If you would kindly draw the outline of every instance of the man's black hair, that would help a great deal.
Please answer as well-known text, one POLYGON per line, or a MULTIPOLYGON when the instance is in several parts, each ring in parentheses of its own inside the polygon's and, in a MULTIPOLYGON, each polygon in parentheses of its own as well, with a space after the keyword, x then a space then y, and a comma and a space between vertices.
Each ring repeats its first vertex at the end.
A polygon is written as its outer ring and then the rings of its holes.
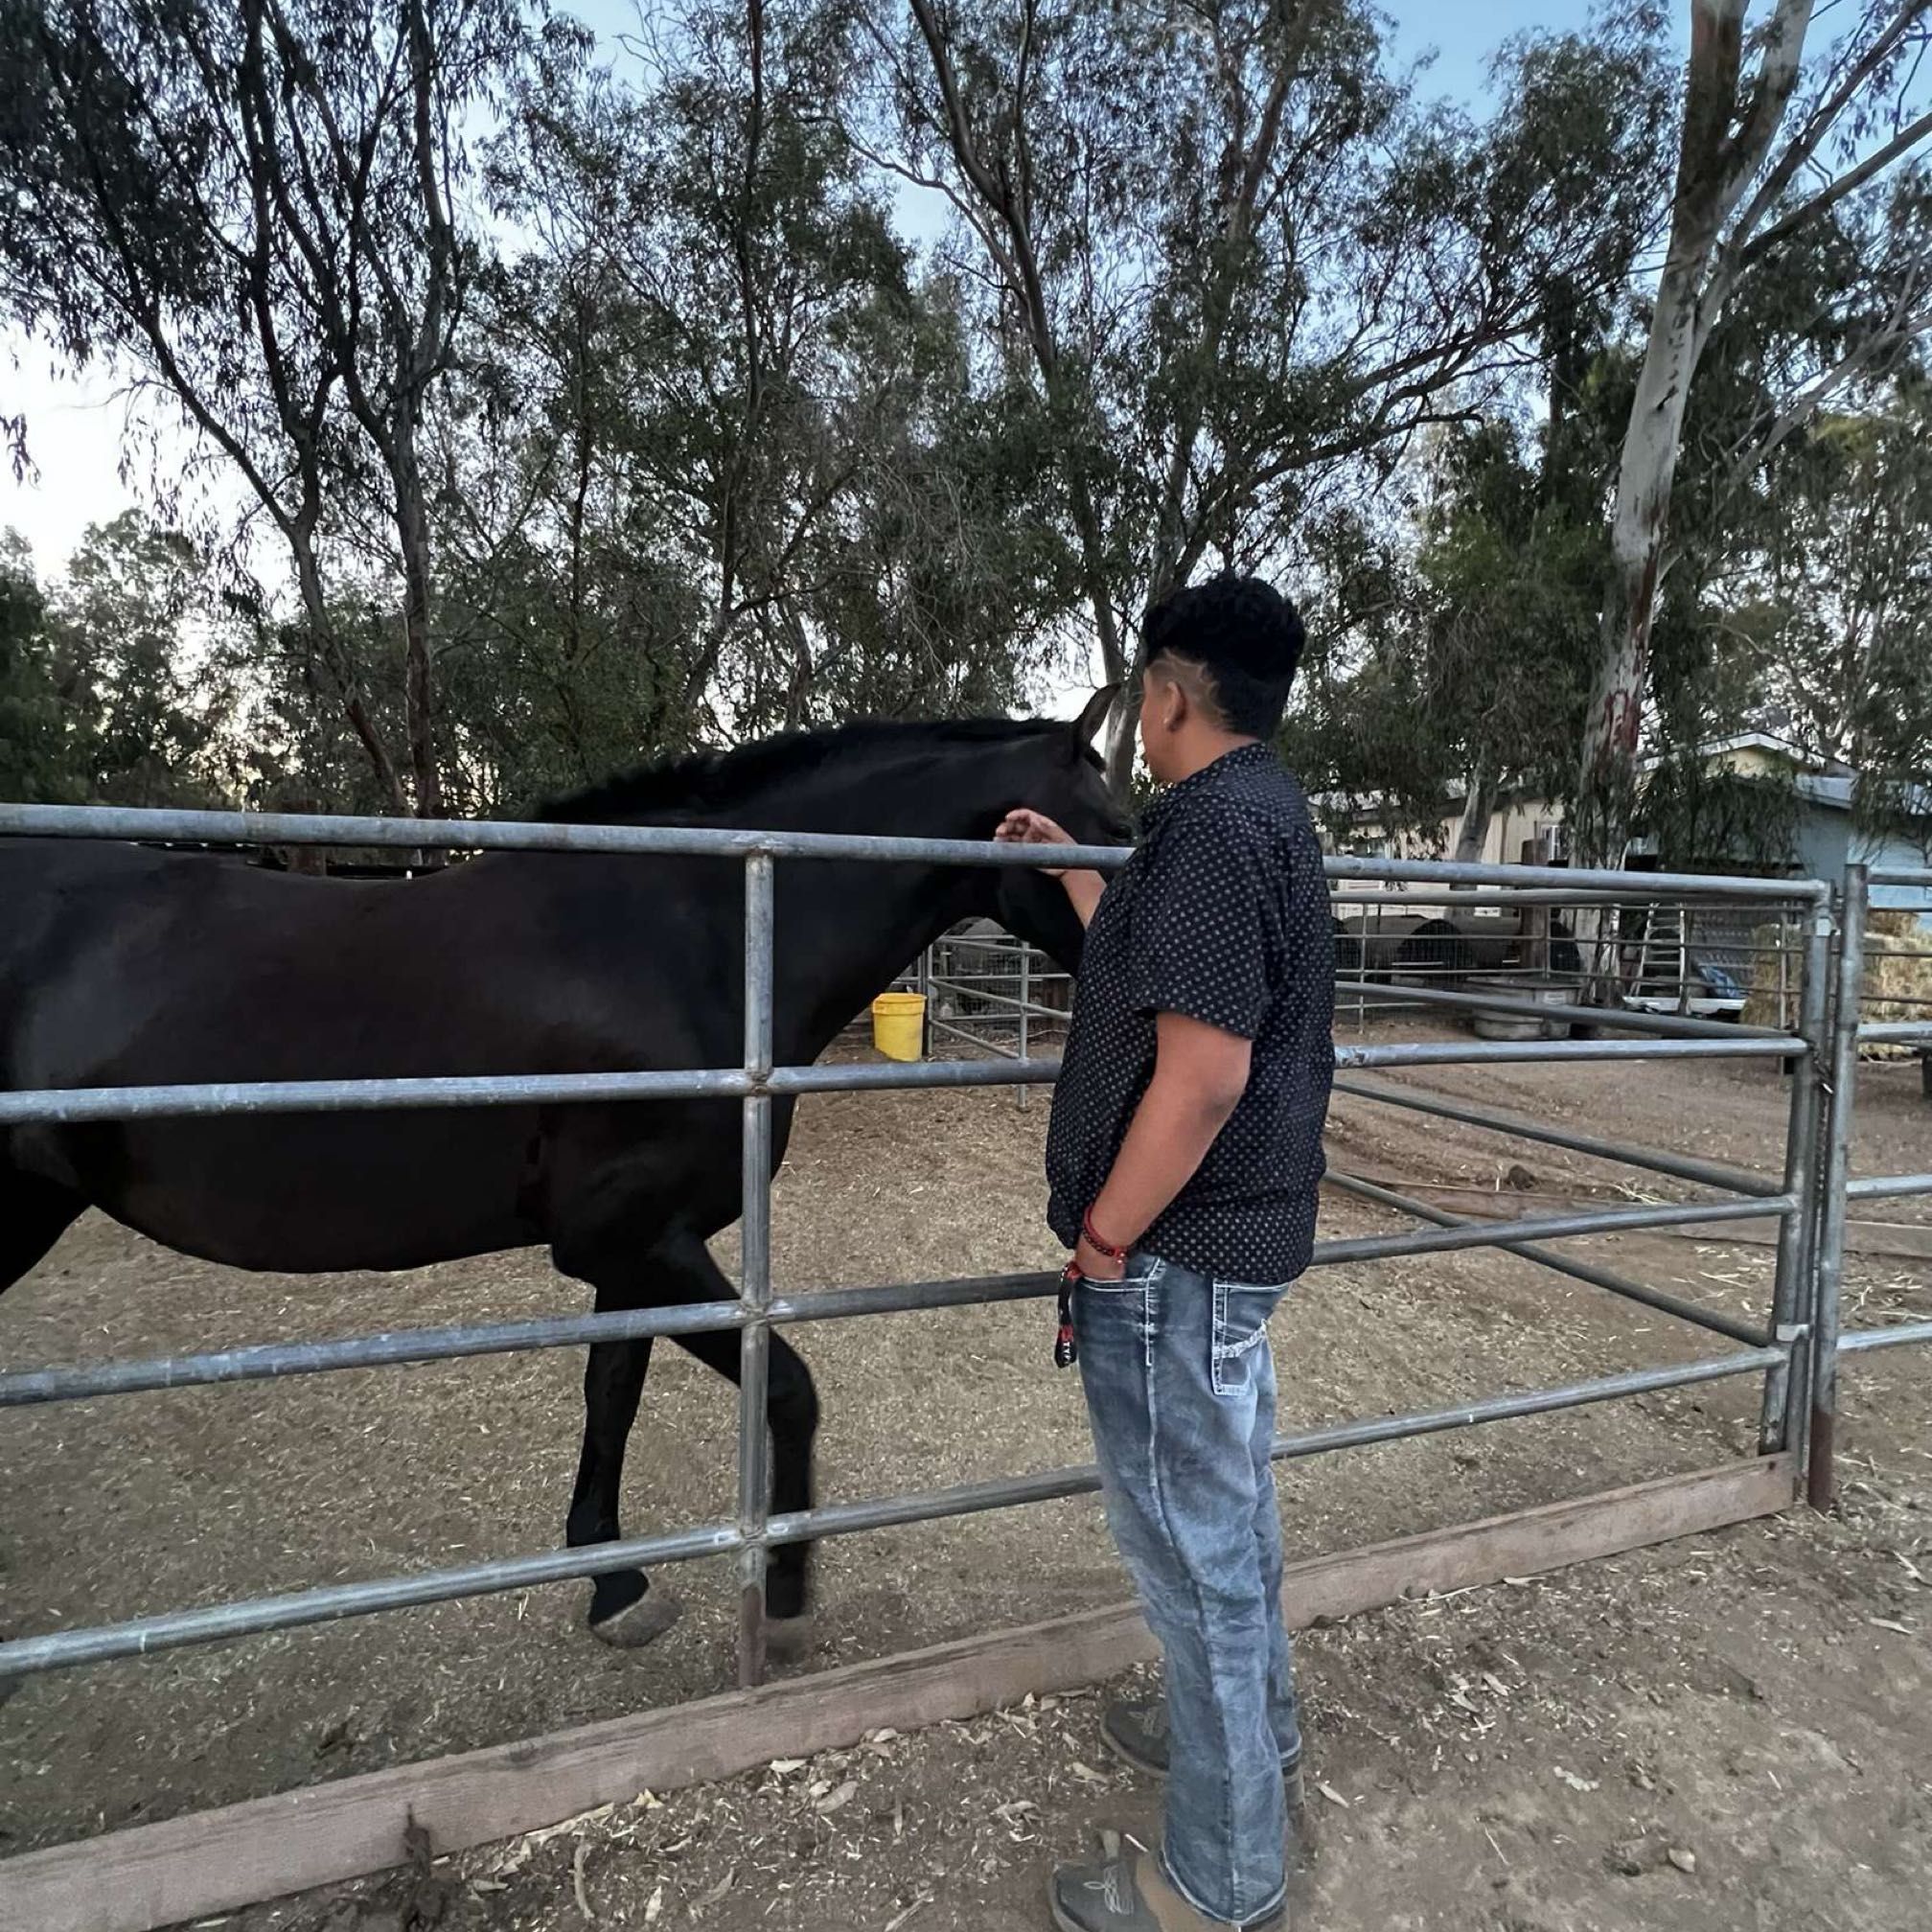
POLYGON ((1304 644, 1304 626, 1295 604, 1260 578, 1230 571, 1167 594, 1148 609, 1142 623, 1142 666, 1150 666, 1165 656, 1197 667, 1205 674, 1210 701, 1221 724, 1230 731, 1263 739, 1271 737, 1281 718, 1304 644))

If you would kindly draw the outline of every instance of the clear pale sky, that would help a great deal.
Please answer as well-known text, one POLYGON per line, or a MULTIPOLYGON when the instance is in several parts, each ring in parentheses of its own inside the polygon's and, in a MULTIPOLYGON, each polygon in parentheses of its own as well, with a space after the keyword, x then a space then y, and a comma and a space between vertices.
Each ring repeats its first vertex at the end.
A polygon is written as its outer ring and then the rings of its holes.
MULTIPOLYGON (((57 573, 89 523, 107 520, 136 499, 118 473, 125 409, 107 374, 96 371, 76 381, 57 373, 45 350, 2 337, 12 355, 0 364, 0 409, 26 411, 38 476, 21 484, 0 470, 0 528, 11 524, 29 539, 41 576, 57 573)), ((1397 58, 1407 62, 1435 50, 1423 88, 1482 105, 1487 59, 1504 38, 1535 26, 1558 29, 1583 25, 1589 11, 1583 0, 1485 0, 1484 5, 1465 0, 1392 0, 1397 58)), ((582 0, 572 11, 605 34, 624 31, 636 17, 630 0, 582 0)))

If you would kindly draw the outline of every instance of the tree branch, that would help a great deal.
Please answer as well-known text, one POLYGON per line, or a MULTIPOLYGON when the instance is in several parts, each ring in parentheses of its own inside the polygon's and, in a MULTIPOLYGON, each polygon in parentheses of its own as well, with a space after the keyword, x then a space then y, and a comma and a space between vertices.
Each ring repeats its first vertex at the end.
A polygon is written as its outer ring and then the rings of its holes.
POLYGON ((1839 201, 1861 187, 1893 163, 1932 135, 1932 110, 1912 121, 1892 139, 1845 173, 1832 181, 1753 239, 1738 256, 1738 267, 1746 267, 1795 232, 1812 222, 1839 201))

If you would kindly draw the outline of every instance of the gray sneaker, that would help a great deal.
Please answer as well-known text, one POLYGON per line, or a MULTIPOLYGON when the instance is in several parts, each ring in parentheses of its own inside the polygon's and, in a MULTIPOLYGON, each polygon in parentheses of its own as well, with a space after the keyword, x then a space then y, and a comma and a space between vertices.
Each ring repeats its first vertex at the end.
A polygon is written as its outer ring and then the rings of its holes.
MULTIPOLYGON (((1116 1701, 1105 1707, 1101 1736, 1110 1749, 1132 1767, 1153 1777, 1165 1777, 1169 1767, 1169 1728, 1165 1696, 1158 1693, 1144 1699, 1116 1701)), ((1289 1815, 1299 1825, 1305 1811, 1301 1757, 1299 1751, 1291 1758, 1283 1758, 1282 1766, 1289 1815)))
POLYGON ((1129 1843, 1116 1852, 1104 1852, 1099 1862, 1059 1865, 1053 1872, 1049 1887, 1049 1904, 1057 1932, 1287 1932, 1288 1915, 1285 1902, 1264 1917, 1237 1923, 1206 1918, 1173 1889, 1156 1862, 1129 1843))

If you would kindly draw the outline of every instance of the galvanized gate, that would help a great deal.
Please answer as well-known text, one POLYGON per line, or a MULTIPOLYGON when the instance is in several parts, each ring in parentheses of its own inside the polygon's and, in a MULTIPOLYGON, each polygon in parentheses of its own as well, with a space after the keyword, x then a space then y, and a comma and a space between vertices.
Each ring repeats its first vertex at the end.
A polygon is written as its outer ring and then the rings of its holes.
MULTIPOLYGON (((739 1674, 748 1685, 763 1678, 762 1588, 768 1550, 785 1544, 1080 1493, 1098 1486, 1091 1465, 770 1517, 765 1408, 770 1325, 1044 1295, 1053 1283, 1040 1274, 773 1298, 770 1272, 771 1098, 811 1092, 1050 1082, 1058 1063, 1041 1060, 778 1068, 770 1065, 773 863, 833 859, 1001 865, 1038 863, 1025 849, 955 841, 632 826, 470 822, 18 806, 0 809, 0 834, 204 842, 696 855, 738 859, 746 870, 746 1052, 737 1069, 130 1088, 0 1093, 0 1125, 180 1116, 711 1096, 740 1098, 743 1110, 743 1260, 739 1300, 258 1346, 183 1357, 10 1371, 0 1376, 0 1406, 734 1327, 742 1334, 737 1518, 598 1545, 213 1606, 0 1643, 0 1672, 24 1673, 354 1615, 715 1554, 737 1558, 743 1596, 739 1674)), ((1322 1243, 1315 1265, 1497 1245, 1688 1320, 1741 1346, 1728 1354, 1436 1412, 1365 1421, 1278 1440, 1276 1454, 1290 1458, 1757 1371, 1765 1373, 1765 1447, 1792 1440, 1794 1359, 1804 1341, 1808 1184, 1817 1127, 1817 1082, 1806 1076, 1822 1028, 1828 887, 1816 883, 1654 874, 1642 883, 1651 897, 1766 903, 1810 908, 1802 1024, 1794 1036, 1647 1012, 1617 1016, 1633 1039, 1347 1045, 1336 1051, 1342 1070, 1548 1059, 1584 1062, 1741 1055, 1797 1060, 1783 1175, 1771 1184, 1658 1152, 1539 1130, 1539 1137, 1725 1190, 1711 1202, 1604 1210, 1322 1243), (1782 1222, 1774 1304, 1761 1323, 1743 1322, 1536 1250, 1545 1240, 1770 1215, 1782 1222)), ((1482 888, 1492 902, 1631 893, 1625 875, 1337 857, 1326 864, 1329 879, 1482 888)), ((1404 994, 1430 1005, 1599 1023, 1602 1013, 1433 987, 1404 994)), ((1107 870, 1125 862, 1123 850, 1092 849, 1055 856, 1107 870)), ((1398 1105, 1441 1105, 1345 1081, 1345 1090, 1398 1105)), ((1412 1215, 1420 1204, 1385 1196, 1412 1215)))
MULTIPOLYGON (((1837 1335, 1833 1296, 1846 1194, 1842 1135, 1820 1156, 1828 1070, 1836 1108, 1849 1106, 1856 1017, 1828 1031, 1833 893, 1821 882, 1477 865, 1338 857, 1325 869, 1348 902, 1400 888, 1456 888, 1458 908, 1576 906, 1631 899, 1785 908, 1797 929, 1798 1025, 1791 1032, 1646 1010, 1617 1013, 1446 984, 1404 987, 1402 1000, 1459 1016, 1482 1011, 1589 1030, 1579 1039, 1358 1041, 1337 1046, 1340 1092, 1629 1164, 1704 1189, 1697 1200, 1476 1222, 1359 1177, 1334 1177, 1349 1192, 1429 1224, 1413 1230, 1320 1242, 1316 1267, 1491 1246, 1703 1329, 1731 1346, 1697 1359, 1276 1437, 1274 1456, 1292 1460, 1744 1375, 1762 1376, 1760 1454, 1800 1452, 1813 1408, 1828 1453, 1836 1353, 1879 1343, 1837 1335), (1463 1104, 1423 1090, 1359 1079, 1363 1071, 1439 1065, 1558 1061, 1576 1064, 1733 1056, 1782 1061, 1793 1073, 1781 1171, 1760 1174, 1463 1104), (1742 1319, 1546 1246, 1575 1237, 1752 1219, 1779 1221, 1774 1285, 1761 1318, 1742 1319), (1820 1286, 1818 1373, 1810 1361, 1814 1276, 1820 1286)), ((746 1029, 742 1064, 724 1069, 0 1092, 0 1125, 226 1114, 494 1105, 703 1096, 738 1098, 743 1111, 743 1266, 736 1300, 264 1345, 202 1354, 12 1369, 0 1374, 0 1407, 729 1328, 742 1334, 735 1516, 586 1548, 548 1551, 23 1637, 0 1644, 0 1673, 22 1674, 386 1610, 707 1556, 730 1555, 740 1583, 739 1678, 749 1687, 765 1676, 763 1589, 768 1552, 783 1545, 1090 1492, 1099 1485, 1092 1464, 770 1514, 766 1420, 769 1341, 772 1325, 1046 1296, 1055 1277, 1035 1273, 775 1297, 770 1276, 770 1108, 773 1097, 819 1092, 1049 1083, 1058 1063, 1031 1057, 927 1064, 772 1066, 773 867, 832 859, 993 866, 1038 863, 1027 849, 957 841, 629 826, 477 822, 0 806, 0 834, 219 843, 700 855, 744 865, 746 1029)), ((1844 894, 1845 958, 1855 960, 1862 889, 1855 879, 1844 894)), ((1853 1192, 1932 1192, 1932 1175, 1852 1183, 1853 1192)), ((1126 862, 1123 850, 1056 851, 1055 859, 1107 870, 1126 862)))

